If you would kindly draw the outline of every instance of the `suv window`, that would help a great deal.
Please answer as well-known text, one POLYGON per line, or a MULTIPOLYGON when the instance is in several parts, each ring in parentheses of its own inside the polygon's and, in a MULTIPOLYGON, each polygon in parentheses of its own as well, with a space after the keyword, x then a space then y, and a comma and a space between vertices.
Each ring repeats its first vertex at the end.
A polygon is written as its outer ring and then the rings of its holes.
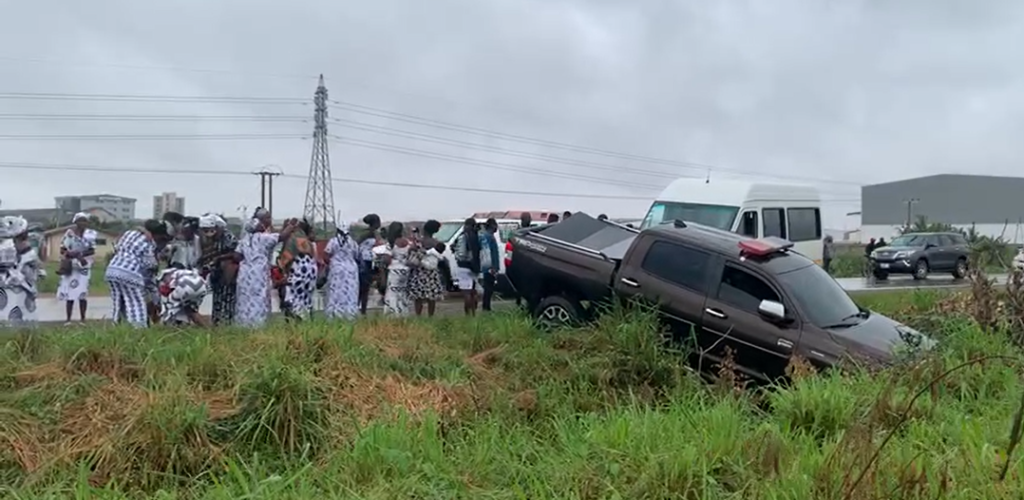
POLYGON ((741 222, 737 232, 742 235, 753 238, 758 238, 758 212, 751 210, 753 211, 747 211, 742 214, 741 222))
POLYGON ((951 234, 946 236, 950 239, 952 245, 967 245, 968 243, 965 237, 961 235, 957 234, 951 234))
POLYGON ((789 220, 789 240, 793 242, 821 240, 821 226, 820 209, 816 208, 789 208, 787 211, 787 216, 789 220))
POLYGON ((785 213, 783 208, 767 208, 762 210, 763 224, 763 236, 768 237, 773 236, 785 239, 787 235, 785 219, 785 213))
POLYGON ((944 247, 948 247, 956 245, 952 236, 948 235, 939 235, 939 246, 944 247))
POLYGON ((706 290, 707 280, 707 268, 710 262, 710 255, 694 249, 663 241, 659 241, 652 244, 648 250, 641 264, 642 269, 658 277, 695 291, 702 292, 706 290))
POLYGON ((943 242, 940 235, 930 235, 925 239, 925 244, 929 244, 937 246, 942 246, 943 242))
POLYGON ((754 275, 734 267, 727 265, 724 269, 718 291, 717 299, 755 314, 762 300, 769 300, 781 302, 779 295, 765 281, 754 275))

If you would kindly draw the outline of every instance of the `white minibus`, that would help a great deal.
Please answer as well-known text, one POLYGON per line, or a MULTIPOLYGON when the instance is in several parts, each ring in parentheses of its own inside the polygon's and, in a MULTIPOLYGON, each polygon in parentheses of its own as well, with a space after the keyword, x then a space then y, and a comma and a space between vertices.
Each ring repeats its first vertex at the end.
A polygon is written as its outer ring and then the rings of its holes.
POLYGON ((819 263, 822 258, 822 227, 820 194, 817 188, 810 186, 724 180, 707 180, 694 178, 682 178, 671 183, 652 204, 643 221, 642 229, 677 219, 730 231, 756 238, 773 236, 786 239, 794 243, 794 250, 819 263))

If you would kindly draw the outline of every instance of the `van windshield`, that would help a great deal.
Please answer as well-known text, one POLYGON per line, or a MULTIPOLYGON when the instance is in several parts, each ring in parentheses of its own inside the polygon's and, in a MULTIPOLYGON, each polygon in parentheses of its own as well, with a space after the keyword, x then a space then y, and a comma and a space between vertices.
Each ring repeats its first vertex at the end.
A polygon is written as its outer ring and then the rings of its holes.
POLYGON ((465 222, 445 222, 440 225, 440 228, 434 236, 437 241, 448 243, 451 239, 463 226, 465 222))
POLYGON ((731 230, 740 207, 736 206, 713 205, 678 202, 655 201, 652 205, 644 220, 642 228, 644 229, 661 224, 668 221, 679 220, 686 222, 691 222, 727 231, 731 230))

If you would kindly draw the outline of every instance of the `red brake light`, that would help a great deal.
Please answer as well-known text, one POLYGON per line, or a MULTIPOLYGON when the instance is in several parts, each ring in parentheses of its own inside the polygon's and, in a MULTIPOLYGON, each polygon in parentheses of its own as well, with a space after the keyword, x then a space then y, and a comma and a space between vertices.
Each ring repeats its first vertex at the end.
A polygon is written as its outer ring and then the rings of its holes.
POLYGON ((738 244, 741 255, 745 255, 761 257, 776 253, 782 252, 794 246, 793 243, 783 239, 775 237, 767 237, 762 239, 746 240, 740 241, 738 244))
POLYGON ((510 265, 512 260, 513 246, 512 241, 510 240, 505 243, 505 249, 504 264, 507 270, 510 265))

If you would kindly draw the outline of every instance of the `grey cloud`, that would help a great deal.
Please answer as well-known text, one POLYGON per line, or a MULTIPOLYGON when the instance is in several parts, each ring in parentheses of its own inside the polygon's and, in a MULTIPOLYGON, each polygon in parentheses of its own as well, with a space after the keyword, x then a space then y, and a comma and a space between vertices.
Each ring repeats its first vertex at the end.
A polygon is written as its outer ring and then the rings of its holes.
MULTIPOLYGON (((504 132, 762 173, 871 182, 935 172, 1012 173, 1021 154, 1021 70, 1024 4, 1002 0, 980 3, 870 0, 841 2, 799 0, 722 2, 459 0, 361 2, 186 1, 158 3, 99 0, 90 2, 21 2, 0 23, 0 92, 124 93, 311 97, 317 74, 324 73, 334 99, 504 132), (218 69, 212 72, 105 68, 103 64, 218 69), (77 62, 85 66, 4 62, 2 56, 77 62)), ((100 142, 0 143, 0 154, 9 161, 247 170, 272 162, 299 176, 308 170, 309 141, 100 142)), ((646 195, 649 191, 495 170, 332 144, 334 176, 502 189, 646 195)), ((59 182, 38 173, 11 170, 0 196, 26 205, 48 203, 52 195, 80 191, 117 191, 146 200, 159 190, 176 189, 196 209, 230 210, 255 201, 257 182, 208 177, 136 176, 101 182, 94 176, 71 174, 59 182)), ((527 205, 641 215, 646 202, 534 198, 336 184, 336 205, 352 217, 369 210, 405 216, 428 213, 454 217, 469 211, 527 205)), ((2 122, 0 133, 310 133, 310 123, 54 123, 2 122)), ((310 115, 310 106, 120 103, 43 103, 0 100, 3 113, 56 112, 125 114, 310 115)), ((622 179, 611 173, 395 138, 332 126, 332 134, 553 171, 622 179)), ((334 116, 480 143, 563 156, 571 154, 331 109, 334 116)), ((302 209, 305 182, 282 178, 275 205, 293 214, 302 209)), ((575 154, 580 159, 684 175, 702 175, 702 170, 575 154)), ((832 198, 856 198, 855 187, 822 185, 832 198)), ((856 209, 856 202, 830 206, 834 215, 856 209)), ((628 181, 660 184, 668 179, 629 176, 628 181)))

